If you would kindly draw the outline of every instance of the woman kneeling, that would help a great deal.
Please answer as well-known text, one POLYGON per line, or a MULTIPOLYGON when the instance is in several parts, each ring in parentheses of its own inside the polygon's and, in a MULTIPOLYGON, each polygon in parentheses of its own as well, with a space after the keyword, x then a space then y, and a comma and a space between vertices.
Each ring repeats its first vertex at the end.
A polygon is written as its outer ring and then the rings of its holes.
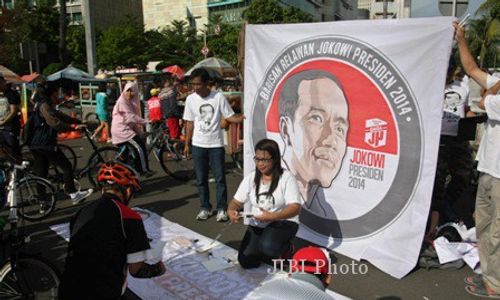
POLYGON ((256 170, 245 176, 228 208, 228 214, 232 223, 237 223, 240 218, 249 217, 249 225, 239 249, 238 259, 240 264, 243 268, 257 268, 262 261, 269 261, 279 257, 286 258, 291 257, 292 253, 291 241, 295 236, 298 229, 298 217, 301 207, 301 198, 296 180, 292 174, 282 168, 278 143, 268 139, 262 139, 255 147, 255 158, 256 170), (240 213, 246 203, 251 211, 240 213))

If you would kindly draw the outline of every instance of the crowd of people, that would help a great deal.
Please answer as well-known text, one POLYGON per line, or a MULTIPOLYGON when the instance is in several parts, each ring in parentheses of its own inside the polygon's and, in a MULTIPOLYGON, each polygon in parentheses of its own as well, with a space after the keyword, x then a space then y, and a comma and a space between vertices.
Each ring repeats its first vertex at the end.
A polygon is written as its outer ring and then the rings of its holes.
MULTIPOLYGON (((73 216, 70 227, 71 235, 61 289, 61 299, 119 299, 123 293, 127 270, 135 277, 148 278, 162 275, 166 268, 161 262, 151 265, 144 262, 152 258, 141 217, 128 206, 135 192, 140 190, 139 176, 149 177, 154 174, 149 165, 143 132, 146 124, 157 126, 165 121, 172 139, 185 138, 183 154, 186 159, 193 159, 200 206, 196 219, 204 222, 215 212, 209 198, 209 168, 214 176, 216 189, 215 213, 217 222, 248 220, 247 226, 238 251, 238 262, 243 269, 255 268, 278 258, 299 260, 308 263, 292 265, 293 275, 267 282, 251 294, 252 299, 267 299, 277 295, 284 299, 303 299, 307 295, 317 299, 330 299, 324 291, 331 280, 331 274, 319 266, 330 259, 324 249, 309 247, 296 251, 292 242, 297 232, 301 207, 307 205, 320 212, 325 210, 311 189, 330 184, 339 171, 340 163, 333 160, 334 169, 318 165, 314 174, 302 172, 300 167, 307 160, 295 158, 293 133, 297 132, 293 127, 303 101, 314 101, 313 97, 305 96, 303 81, 319 89, 318 93, 336 95, 335 107, 344 113, 335 113, 336 132, 330 136, 319 136, 311 130, 308 139, 330 139, 345 146, 347 129, 341 119, 347 112, 347 104, 340 85, 335 78, 316 72, 292 76, 287 91, 302 95, 291 104, 280 104, 281 127, 288 142, 283 155, 275 140, 261 139, 254 147, 255 170, 245 175, 229 205, 225 173, 225 153, 221 123, 242 123, 245 116, 235 113, 229 102, 219 90, 210 88, 210 76, 206 69, 193 70, 190 77, 192 92, 186 98, 183 113, 177 105, 179 80, 171 77, 152 89, 147 100, 148 120, 142 117, 137 82, 127 82, 110 115, 107 109, 108 102, 102 86, 97 96, 97 114, 101 124, 94 135, 104 132, 115 146, 129 145, 138 158, 133 168, 114 162, 102 165, 97 179, 102 185, 102 198, 82 208, 73 216), (294 158, 289 160, 281 161, 286 155, 294 158)), ((490 75, 478 67, 467 46, 463 27, 455 23, 455 36, 465 77, 457 74, 457 62, 451 58, 445 87, 441 137, 431 210, 425 240, 431 242, 436 236, 436 228, 441 224, 460 221, 453 209, 454 201, 462 195, 469 184, 474 162, 470 141, 474 136, 465 123, 472 117, 474 128, 477 121, 485 122, 485 130, 477 154, 479 177, 474 215, 478 240, 482 274, 465 278, 467 292, 478 296, 500 297, 500 170, 500 79, 490 75), (481 116, 468 108, 468 80, 475 80, 484 90, 478 106, 485 114, 481 116)), ((91 194, 93 190, 77 191, 69 162, 57 145, 57 131, 84 126, 80 121, 65 115, 54 109, 57 93, 57 87, 49 85, 35 93, 34 128, 28 144, 35 157, 34 173, 46 178, 49 162, 62 168, 67 192, 74 203, 79 203, 91 194)), ((15 155, 19 154, 19 98, 0 75, 0 143, 15 155)), ((326 143, 314 151, 326 157, 330 147, 326 143)))

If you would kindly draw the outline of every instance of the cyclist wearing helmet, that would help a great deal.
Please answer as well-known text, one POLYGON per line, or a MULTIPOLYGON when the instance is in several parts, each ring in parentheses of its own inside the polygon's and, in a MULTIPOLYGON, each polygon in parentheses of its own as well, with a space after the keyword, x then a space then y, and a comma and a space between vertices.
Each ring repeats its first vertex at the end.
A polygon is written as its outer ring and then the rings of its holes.
POLYGON ((62 277, 59 295, 61 299, 120 299, 125 292, 127 269, 133 277, 148 278, 158 276, 164 273, 165 268, 162 262, 153 265, 145 264, 145 260, 153 258, 151 254, 148 239, 140 215, 127 206, 136 191, 140 190, 140 184, 136 174, 120 163, 112 162, 103 164, 98 174, 98 181, 102 186, 102 195, 101 199, 90 204, 78 211, 72 219, 70 225, 70 238, 64 273, 62 277))

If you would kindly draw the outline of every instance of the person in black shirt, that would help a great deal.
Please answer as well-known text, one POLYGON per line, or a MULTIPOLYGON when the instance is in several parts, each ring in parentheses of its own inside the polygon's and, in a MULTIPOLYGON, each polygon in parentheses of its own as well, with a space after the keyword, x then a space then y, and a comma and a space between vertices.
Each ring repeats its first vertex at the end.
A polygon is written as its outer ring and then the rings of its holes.
POLYGON ((70 223, 70 238, 64 273, 62 277, 59 295, 59 299, 69 299, 74 300, 85 299, 121 299, 126 286, 127 269, 133 277, 148 278, 158 276, 165 272, 165 268, 162 262, 152 265, 147 264, 143 261, 152 258, 149 244, 142 220, 139 214, 127 206, 136 191, 140 190, 140 184, 135 173, 123 165, 115 162, 103 164, 98 174, 98 180, 103 186, 101 199, 83 208, 75 214, 70 223))
POLYGON ((2 150, 7 150, 5 151, 10 157, 8 158, 19 158, 20 156, 19 138, 20 128, 20 119, 19 115, 20 109, 20 98, 16 91, 12 90, 4 78, 0 73, 0 143, 2 146, 2 150))
POLYGON ((34 158, 33 170, 36 175, 47 179, 50 163, 62 170, 64 183, 64 191, 70 195, 73 205, 79 204, 92 194, 93 189, 83 190, 78 190, 75 185, 75 178, 71 164, 66 156, 58 146, 57 141, 57 135, 59 131, 68 131, 73 129, 73 124, 77 124, 74 129, 78 130, 86 126, 79 120, 69 116, 55 109, 55 105, 58 99, 59 87, 53 83, 49 83, 43 88, 37 89, 34 98, 36 103, 32 115, 34 120, 32 137, 27 143, 34 158))

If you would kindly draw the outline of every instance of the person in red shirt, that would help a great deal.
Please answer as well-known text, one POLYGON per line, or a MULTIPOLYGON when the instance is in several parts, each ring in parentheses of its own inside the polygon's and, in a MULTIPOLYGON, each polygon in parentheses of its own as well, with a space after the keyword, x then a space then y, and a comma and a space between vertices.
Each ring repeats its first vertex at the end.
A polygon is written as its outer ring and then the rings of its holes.
POLYGON ((159 97, 158 96, 160 90, 155 88, 154 88, 150 90, 151 97, 147 102, 149 113, 149 120, 152 124, 155 127, 159 125, 162 120, 162 112, 161 101, 159 97))

